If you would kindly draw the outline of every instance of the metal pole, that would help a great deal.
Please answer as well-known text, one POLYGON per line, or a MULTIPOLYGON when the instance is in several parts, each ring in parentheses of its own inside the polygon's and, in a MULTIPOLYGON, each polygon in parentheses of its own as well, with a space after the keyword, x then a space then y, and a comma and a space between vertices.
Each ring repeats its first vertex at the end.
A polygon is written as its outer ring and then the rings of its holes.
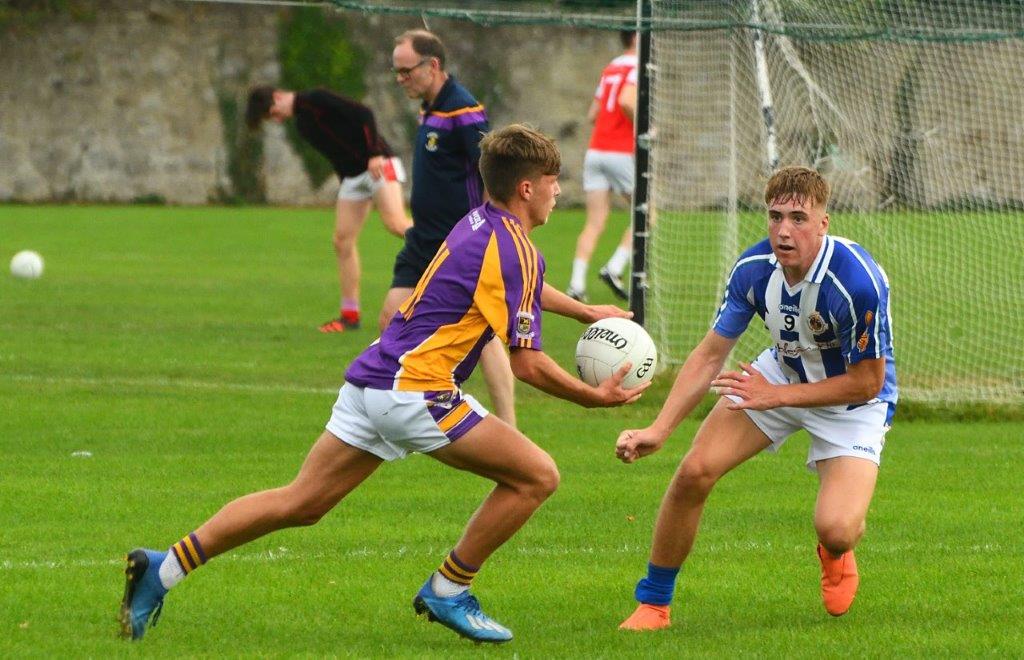
POLYGON ((773 172, 778 167, 779 159, 774 122, 774 108, 764 42, 763 30, 759 28, 762 23, 759 0, 751 0, 752 22, 757 26, 753 31, 753 40, 755 60, 756 81, 761 101, 762 116, 766 132, 766 159, 769 172, 773 172))
POLYGON ((637 106, 635 126, 635 164, 634 189, 632 205, 633 242, 632 255, 632 272, 630 290, 630 308, 634 315, 633 320, 644 326, 647 283, 646 274, 646 262, 650 207, 649 202, 649 153, 651 145, 650 122, 650 76, 655 68, 650 64, 652 0, 638 0, 637 10, 638 50, 638 75, 637 106))

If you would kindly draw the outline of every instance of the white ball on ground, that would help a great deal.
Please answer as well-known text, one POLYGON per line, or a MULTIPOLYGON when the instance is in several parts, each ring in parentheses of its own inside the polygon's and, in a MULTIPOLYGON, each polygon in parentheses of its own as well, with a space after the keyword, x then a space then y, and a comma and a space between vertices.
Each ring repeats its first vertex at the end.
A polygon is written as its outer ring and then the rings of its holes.
POLYGON ((44 263, 42 258, 37 252, 30 250, 23 250, 14 255, 10 263, 10 272, 16 277, 24 279, 36 279, 42 275, 44 268, 44 263))
POLYGON ((657 362, 657 351, 653 341, 643 327, 631 320, 620 318, 608 318, 596 322, 588 327, 577 344, 576 353, 576 365, 581 380, 593 386, 597 386, 621 368, 627 361, 633 365, 621 384, 626 388, 633 388, 653 378, 657 362))

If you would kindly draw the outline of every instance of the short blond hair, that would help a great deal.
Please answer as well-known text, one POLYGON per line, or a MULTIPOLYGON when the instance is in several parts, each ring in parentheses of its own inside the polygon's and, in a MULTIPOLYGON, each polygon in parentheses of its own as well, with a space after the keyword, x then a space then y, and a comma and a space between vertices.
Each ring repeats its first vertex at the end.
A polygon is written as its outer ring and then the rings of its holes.
POLYGON ((789 166, 777 170, 768 181, 765 192, 765 202, 767 206, 777 201, 783 203, 794 200, 803 201, 810 199, 816 205, 827 207, 830 196, 830 187, 826 180, 815 170, 800 166, 789 166))
POLYGON ((484 185, 490 197, 500 202, 507 203, 511 200, 519 183, 524 180, 536 181, 541 175, 557 175, 560 171, 561 159, 559 149, 551 138, 525 124, 512 124, 503 128, 489 132, 482 139, 479 146, 481 151, 479 166, 484 185))

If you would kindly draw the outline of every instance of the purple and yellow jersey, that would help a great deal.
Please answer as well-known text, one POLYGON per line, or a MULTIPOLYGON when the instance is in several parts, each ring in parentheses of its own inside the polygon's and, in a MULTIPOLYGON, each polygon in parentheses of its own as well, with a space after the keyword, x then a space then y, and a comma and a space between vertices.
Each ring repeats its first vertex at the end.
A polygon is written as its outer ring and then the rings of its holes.
POLYGON ((541 349, 541 296, 545 263, 517 218, 487 203, 471 211, 457 223, 443 243, 409 298, 405 301, 380 339, 365 350, 350 366, 345 375, 347 381, 359 387, 416 391, 446 391, 458 389, 476 365, 483 347, 495 335, 512 348, 541 349))

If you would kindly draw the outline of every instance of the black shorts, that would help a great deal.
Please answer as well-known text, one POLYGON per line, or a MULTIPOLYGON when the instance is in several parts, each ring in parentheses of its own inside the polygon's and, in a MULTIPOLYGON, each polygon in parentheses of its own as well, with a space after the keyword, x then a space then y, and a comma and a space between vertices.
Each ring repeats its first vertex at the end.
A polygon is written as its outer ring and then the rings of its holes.
POLYGON ((396 257, 393 272, 392 288, 414 288, 420 279, 442 243, 443 239, 434 241, 417 237, 410 230, 405 237, 405 245, 396 257))

